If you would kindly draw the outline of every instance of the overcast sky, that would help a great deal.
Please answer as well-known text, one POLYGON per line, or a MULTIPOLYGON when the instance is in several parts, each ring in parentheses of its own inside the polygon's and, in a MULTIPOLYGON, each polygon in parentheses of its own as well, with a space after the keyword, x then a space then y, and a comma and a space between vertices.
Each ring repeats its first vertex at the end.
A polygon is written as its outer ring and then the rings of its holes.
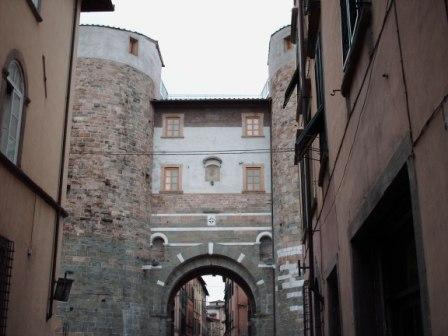
POLYGON ((207 298, 207 303, 213 301, 220 300, 224 300, 224 291, 225 285, 221 276, 217 276, 207 275, 206 276, 202 276, 202 277, 206 284, 209 295, 207 298))
POLYGON ((163 80, 170 94, 246 95, 259 95, 267 79, 267 58, 270 35, 278 29, 290 23, 290 16, 293 0, 113 0, 116 12, 108 13, 84 13, 81 17, 81 23, 109 25, 137 31, 159 41, 163 58, 166 66, 163 70, 163 80))

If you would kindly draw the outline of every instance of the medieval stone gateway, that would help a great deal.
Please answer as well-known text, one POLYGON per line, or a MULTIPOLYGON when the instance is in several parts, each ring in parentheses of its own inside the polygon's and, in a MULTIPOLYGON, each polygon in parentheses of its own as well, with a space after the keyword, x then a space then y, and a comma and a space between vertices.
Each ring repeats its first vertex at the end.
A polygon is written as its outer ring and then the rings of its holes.
POLYGON ((289 26, 280 30, 272 36, 269 55, 271 96, 247 98, 193 98, 171 99, 166 97, 160 75, 163 63, 157 41, 138 33, 102 26, 81 26, 80 30, 70 150, 67 199, 70 216, 65 222, 62 255, 63 271, 72 271, 75 280, 69 302, 58 304, 58 314, 66 330, 81 335, 170 336, 172 298, 183 283, 196 276, 208 274, 223 275, 237 282, 245 291, 251 302, 250 330, 253 336, 294 335, 301 330, 302 286, 297 267, 300 250, 298 182, 289 178, 297 176, 293 160, 292 144, 286 141, 295 130, 294 107, 283 109, 281 105, 281 92, 286 84, 294 57, 293 51, 284 49, 284 39, 289 35, 289 26), (130 40, 139 49, 129 49, 130 40))

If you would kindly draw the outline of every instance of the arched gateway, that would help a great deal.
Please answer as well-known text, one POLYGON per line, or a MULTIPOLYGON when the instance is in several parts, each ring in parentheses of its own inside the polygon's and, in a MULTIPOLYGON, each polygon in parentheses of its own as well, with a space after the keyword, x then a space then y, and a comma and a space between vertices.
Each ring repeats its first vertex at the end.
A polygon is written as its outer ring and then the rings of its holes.
MULTIPOLYGON (((206 272, 226 275, 244 288, 251 300, 251 332, 258 336, 274 336, 274 311, 276 316, 276 335, 293 335, 300 329, 299 322, 290 326, 290 321, 299 321, 301 312, 301 282, 298 275, 297 259, 300 252, 298 222, 298 183, 293 177, 298 175, 293 165, 292 152, 279 151, 271 152, 271 134, 273 148, 289 148, 291 139, 295 136, 294 110, 280 109, 285 90, 276 86, 286 84, 291 76, 275 77, 270 85, 275 99, 243 98, 210 99, 202 98, 169 99, 164 94, 160 75, 163 64, 157 42, 139 33, 100 26, 82 26, 80 30, 73 113, 68 181, 67 205, 70 215, 65 221, 61 274, 70 270, 75 281, 69 301, 57 305, 57 313, 65 330, 71 333, 89 333, 98 336, 165 336, 169 331, 170 299, 180 285, 190 277, 206 272), (129 52, 130 42, 138 47, 137 55, 129 52)), ((294 52, 284 53, 284 39, 289 27, 275 34, 270 50, 270 74, 286 59, 293 60, 294 52)))
POLYGON ((152 301, 152 310, 148 327, 148 335, 161 335, 172 336, 171 331, 173 298, 182 285, 195 277, 207 274, 213 274, 225 276, 236 282, 245 292, 248 297, 251 308, 250 324, 251 328, 251 336, 273 336, 273 281, 273 268, 259 267, 250 261, 239 260, 226 255, 231 251, 223 249, 215 254, 200 253, 200 248, 196 246, 197 253, 190 258, 186 257, 175 267, 169 267, 165 268, 161 265, 154 267, 148 267, 146 276, 148 284, 153 289, 149 291, 152 301))
POLYGON ((181 286, 195 277, 207 274, 215 274, 227 277, 237 282, 239 286, 243 288, 248 297, 251 308, 250 324, 251 324, 252 335, 272 335, 269 331, 272 324, 271 303, 267 300, 272 289, 258 283, 256 279, 246 267, 237 261, 222 255, 207 255, 198 256, 186 261, 174 269, 169 275, 163 287, 160 291, 159 300, 162 310, 160 314, 156 314, 155 319, 159 320, 159 335, 163 335, 172 336, 170 327, 172 317, 170 313, 174 297, 181 286))

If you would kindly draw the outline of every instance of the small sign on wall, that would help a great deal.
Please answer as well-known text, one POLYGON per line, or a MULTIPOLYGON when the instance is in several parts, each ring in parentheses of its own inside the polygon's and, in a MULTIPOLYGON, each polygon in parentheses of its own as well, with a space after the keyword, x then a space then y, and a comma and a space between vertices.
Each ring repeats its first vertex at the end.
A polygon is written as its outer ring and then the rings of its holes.
POLYGON ((207 218, 207 225, 210 226, 215 226, 216 224, 216 216, 214 215, 208 215, 207 218))

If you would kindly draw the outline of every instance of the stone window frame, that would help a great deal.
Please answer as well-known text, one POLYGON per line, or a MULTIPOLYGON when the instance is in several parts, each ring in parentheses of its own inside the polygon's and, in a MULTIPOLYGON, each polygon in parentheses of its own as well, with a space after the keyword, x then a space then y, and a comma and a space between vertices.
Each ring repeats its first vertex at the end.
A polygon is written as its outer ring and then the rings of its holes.
POLYGON ((184 114, 180 113, 167 113, 162 115, 162 125, 163 131, 162 138, 183 138, 184 136, 184 114), (174 136, 168 134, 167 123, 167 119, 169 119, 170 118, 179 118, 179 135, 174 136))
POLYGON ((263 137, 264 137, 263 126, 264 128, 264 117, 263 113, 242 113, 242 133, 243 131, 242 137, 252 138, 263 137), (247 120, 250 118, 255 118, 259 120, 259 133, 255 135, 249 135, 247 132, 247 120))
POLYGON ((265 180, 264 182, 265 177, 265 173, 264 164, 244 164, 243 167, 243 193, 265 193, 265 180), (257 190, 248 190, 247 185, 247 176, 248 170, 252 169, 256 169, 254 168, 259 169, 260 173, 260 188, 257 190))
POLYGON ((182 164, 166 164, 161 166, 161 178, 160 189, 160 193, 179 194, 183 193, 182 186, 182 164), (178 170, 178 189, 176 190, 167 190, 165 189, 165 185, 166 171, 169 169, 173 169, 175 168, 179 169, 178 170))

